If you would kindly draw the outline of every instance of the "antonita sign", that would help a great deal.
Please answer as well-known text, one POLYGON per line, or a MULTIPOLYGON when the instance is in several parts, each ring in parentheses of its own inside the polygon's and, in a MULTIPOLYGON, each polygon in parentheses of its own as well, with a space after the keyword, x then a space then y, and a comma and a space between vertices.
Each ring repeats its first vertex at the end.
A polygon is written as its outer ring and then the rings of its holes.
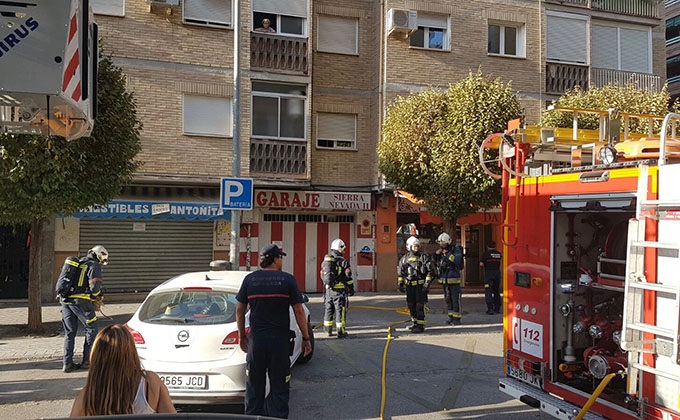
POLYGON ((371 210, 371 195, 363 193, 327 192, 264 190, 256 190, 255 197, 255 202, 258 207, 273 208, 293 208, 306 209, 329 210, 347 210, 366 211, 371 210))

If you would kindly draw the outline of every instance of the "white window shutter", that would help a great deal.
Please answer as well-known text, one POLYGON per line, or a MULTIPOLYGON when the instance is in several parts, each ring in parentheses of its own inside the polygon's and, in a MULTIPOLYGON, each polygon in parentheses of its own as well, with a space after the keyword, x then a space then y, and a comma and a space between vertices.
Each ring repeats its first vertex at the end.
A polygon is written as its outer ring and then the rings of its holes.
POLYGON ((571 18, 561 16, 547 15, 547 49, 546 54, 548 60, 587 64, 587 20, 571 18))
POLYGON ((227 25, 231 26, 232 22, 232 11, 231 0, 183 0, 184 6, 184 20, 194 23, 201 23, 227 25))
POLYGON ((294 16, 306 18, 307 16, 307 0, 253 0, 252 2, 253 12, 263 12, 281 15, 294 16))
POLYGON ((418 26, 434 28, 447 29, 448 23, 448 15, 434 14, 418 12, 417 17, 417 24, 418 26))
POLYGON ((202 96, 194 95, 184 95, 183 102, 183 133, 188 134, 226 136, 230 136, 232 132, 232 102, 230 98, 202 96))
POLYGON ((616 27, 600 25, 591 25, 591 64, 593 68, 611 69, 618 70, 618 30, 616 27))
POLYGON ((354 141, 356 138, 356 115, 352 114, 326 113, 318 113, 318 126, 317 138, 327 140, 341 140, 354 141))
POLYGON ((332 16, 319 16, 317 24, 317 49, 320 51, 347 54, 357 54, 357 35, 358 19, 332 16))
POLYGON ((649 32, 646 30, 640 30, 624 28, 620 28, 621 54, 621 70, 634 72, 649 73, 649 32))
POLYGON ((91 5, 92 5, 93 13, 96 14, 118 16, 125 16, 125 0, 92 0, 91 5))

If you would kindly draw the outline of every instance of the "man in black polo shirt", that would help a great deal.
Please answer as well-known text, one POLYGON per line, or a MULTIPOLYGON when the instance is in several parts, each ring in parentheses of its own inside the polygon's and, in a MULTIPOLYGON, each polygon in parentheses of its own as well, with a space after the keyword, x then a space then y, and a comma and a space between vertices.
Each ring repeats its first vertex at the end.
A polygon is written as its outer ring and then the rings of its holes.
POLYGON ((290 369, 289 350, 290 327, 289 306, 292 306, 297 323, 303 336, 302 351, 305 356, 311 352, 311 342, 308 333, 307 322, 302 304, 302 295, 293 276, 282 271, 282 257, 287 255, 272 243, 260 251, 260 270, 246 275, 237 297, 237 323, 240 335, 240 348, 247 353, 246 366, 247 379, 245 399, 245 415, 264 415, 266 374, 268 373, 270 384, 270 397, 268 405, 268 416, 287 419, 288 413, 290 369), (250 336, 245 335, 245 315, 248 305, 250 305, 250 336))

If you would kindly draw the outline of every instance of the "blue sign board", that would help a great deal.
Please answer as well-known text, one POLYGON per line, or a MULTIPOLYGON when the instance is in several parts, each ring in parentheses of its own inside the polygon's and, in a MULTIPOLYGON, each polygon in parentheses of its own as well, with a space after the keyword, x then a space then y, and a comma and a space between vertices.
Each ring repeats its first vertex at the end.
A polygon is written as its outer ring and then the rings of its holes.
POLYGON ((156 219, 212 220, 230 220, 230 212, 225 212, 215 203, 160 202, 132 201, 124 201, 114 200, 103 206, 93 206, 73 214, 73 217, 81 218, 86 217, 111 218, 156 219))
POLYGON ((251 210, 253 207, 253 180, 249 178, 222 178, 221 181, 220 204, 220 208, 226 210, 251 210))

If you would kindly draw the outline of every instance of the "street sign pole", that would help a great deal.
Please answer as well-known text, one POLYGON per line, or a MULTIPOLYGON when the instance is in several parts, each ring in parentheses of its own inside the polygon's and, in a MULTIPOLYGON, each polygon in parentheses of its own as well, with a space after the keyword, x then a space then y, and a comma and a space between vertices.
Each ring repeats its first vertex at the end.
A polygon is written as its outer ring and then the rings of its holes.
MULTIPOLYGON (((234 14, 233 18, 234 24, 234 47, 233 51, 234 59, 233 78, 234 78, 233 101, 232 109, 233 115, 233 160, 232 177, 238 178, 240 175, 240 166, 241 162, 240 149, 241 132, 240 115, 240 90, 241 86, 240 73, 240 33, 241 29, 240 24, 240 0, 234 0, 234 14)), ((231 210, 230 260, 232 269, 239 270, 239 248, 240 226, 240 211, 236 210, 231 210)))

